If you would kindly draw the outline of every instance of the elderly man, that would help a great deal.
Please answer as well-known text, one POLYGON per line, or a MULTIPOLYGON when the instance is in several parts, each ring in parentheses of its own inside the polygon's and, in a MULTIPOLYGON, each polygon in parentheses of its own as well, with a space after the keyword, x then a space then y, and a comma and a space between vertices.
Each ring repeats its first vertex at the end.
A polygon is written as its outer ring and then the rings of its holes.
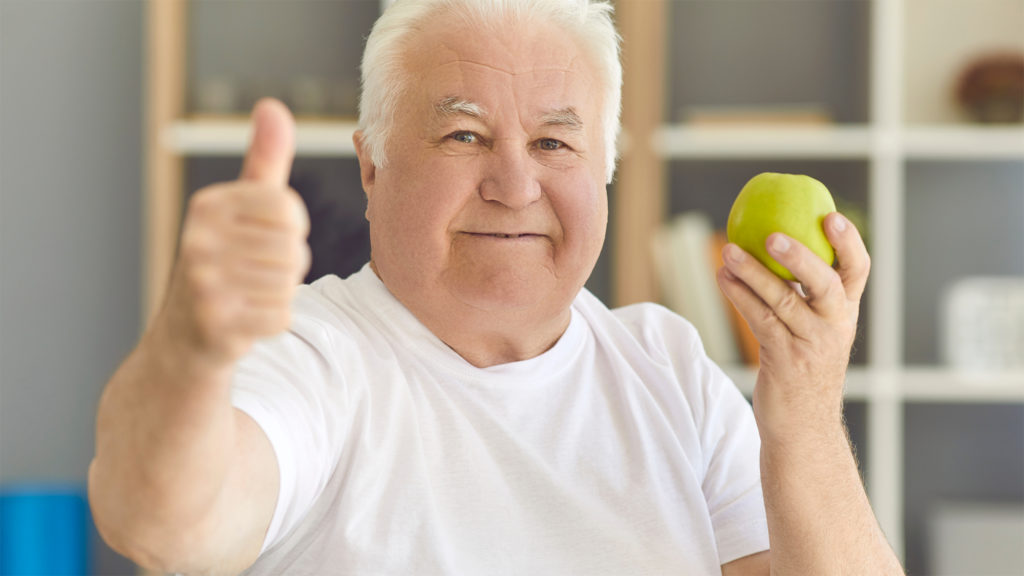
POLYGON ((240 180, 203 189, 191 200, 166 304, 108 386, 99 409, 97 453, 90 471, 90 496, 97 524, 106 541, 144 566, 187 573, 318 574, 901 574, 863 492, 841 420, 841 391, 869 260, 859 236, 842 216, 832 215, 824 225, 840 261, 836 271, 781 234, 770 238, 771 253, 800 279, 809 296, 803 297, 733 245, 727 247, 719 284, 751 323, 763 346, 753 410, 702 350, 692 326, 659 306, 641 305, 610 311, 582 288, 602 247, 607 219, 605 183, 613 174, 621 76, 610 6, 584 0, 401 0, 378 21, 366 45, 361 130, 355 137, 371 230, 372 262, 345 281, 331 275, 295 291, 309 261, 305 209, 286 183, 294 149, 292 120, 281 104, 264 100, 253 111, 254 134, 240 180))

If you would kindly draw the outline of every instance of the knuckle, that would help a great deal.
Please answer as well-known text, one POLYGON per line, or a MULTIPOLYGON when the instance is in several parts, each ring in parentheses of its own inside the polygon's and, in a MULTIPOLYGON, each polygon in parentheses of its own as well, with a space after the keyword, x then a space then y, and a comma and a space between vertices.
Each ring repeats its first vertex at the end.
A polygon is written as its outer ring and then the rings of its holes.
POLYGON ((306 264, 307 256, 310 251, 308 244, 302 240, 290 243, 288 256, 290 264, 297 270, 301 269, 306 264))
POLYGON ((203 217, 208 217, 220 211, 226 196, 226 188, 222 185, 218 184, 214 184, 201 189, 192 194, 188 201, 188 213, 190 216, 203 217))
POLYGON ((845 288, 841 278, 838 273, 833 272, 833 273, 829 275, 829 279, 825 289, 825 297, 834 297, 838 295, 845 295, 845 288))
POLYGON ((186 280, 189 290, 201 303, 215 301, 218 293, 221 287, 221 279, 215 268, 211 266, 194 266, 189 269, 186 275, 186 280))
POLYGON ((795 290, 788 290, 781 295, 773 308, 783 315, 789 314, 797 309, 802 300, 795 290))
POLYGON ((860 274, 867 275, 870 271, 872 263, 872 260, 869 254, 865 252, 860 269, 860 274))
POLYGON ((182 235, 180 250, 182 258, 189 264, 195 264, 207 261, 210 259, 219 251, 220 243, 216 235, 210 233, 202 227, 192 227, 182 235))
POLYGON ((759 315, 758 321, 758 325, 769 331, 775 330, 777 326, 779 326, 781 322, 777 313, 773 309, 765 307, 767 308, 762 309, 759 315))
POLYGON ((301 259, 299 267, 297 272, 301 280, 303 278, 308 274, 312 266, 312 260, 313 256, 311 247, 304 241, 301 246, 301 259))
POLYGON ((285 194, 281 195, 282 199, 288 203, 283 208, 283 213, 288 215, 290 225, 305 238, 308 234, 310 229, 310 220, 307 208, 304 201, 299 193, 293 189, 287 188, 285 194))

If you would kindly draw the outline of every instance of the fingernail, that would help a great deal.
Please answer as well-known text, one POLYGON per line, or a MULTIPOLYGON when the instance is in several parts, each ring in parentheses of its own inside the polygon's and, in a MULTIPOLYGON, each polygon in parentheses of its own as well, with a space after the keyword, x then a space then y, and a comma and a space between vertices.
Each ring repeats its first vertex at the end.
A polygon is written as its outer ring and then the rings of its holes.
POLYGON ((732 244, 728 244, 725 248, 725 258, 730 261, 734 263, 740 263, 744 261, 745 256, 744 252, 737 246, 732 244))
POLYGON ((846 230, 847 226, 847 220, 843 215, 839 214, 833 220, 833 229, 837 232, 842 232, 846 230))
POLYGON ((773 250, 779 253, 785 253, 790 248, 790 244, 789 240, 785 237, 781 235, 777 235, 772 238, 771 246, 773 250))

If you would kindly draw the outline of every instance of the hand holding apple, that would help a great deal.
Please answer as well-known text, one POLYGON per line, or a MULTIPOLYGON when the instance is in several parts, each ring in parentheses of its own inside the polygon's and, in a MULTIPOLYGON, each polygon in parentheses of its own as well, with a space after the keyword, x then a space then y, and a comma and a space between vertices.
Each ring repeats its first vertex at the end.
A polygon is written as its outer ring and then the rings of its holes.
POLYGON ((834 250, 825 235, 822 225, 825 217, 837 209, 827 188, 819 181, 808 176, 765 172, 757 175, 745 185, 735 200, 729 215, 727 227, 728 238, 756 258, 773 272, 785 280, 795 280, 794 275, 769 255, 766 249, 766 239, 774 232, 782 232, 800 242, 830 265, 834 262, 834 250))
POLYGON ((730 243, 723 250, 724 267, 718 273, 719 286, 747 321, 760 344, 760 365, 753 401, 755 414, 763 441, 806 442, 810 445, 825 435, 842 429, 842 392, 851 349, 856 333, 860 302, 871 266, 867 250, 855 226, 835 209, 825 187, 804 181, 803 187, 784 184, 790 178, 761 175, 745 187, 730 218, 730 243), (787 194, 803 195, 804 200, 787 210, 784 203, 771 199, 784 188, 787 194), (829 246, 823 257, 820 251, 821 245, 829 246), (833 269, 833 248, 836 265, 833 269))

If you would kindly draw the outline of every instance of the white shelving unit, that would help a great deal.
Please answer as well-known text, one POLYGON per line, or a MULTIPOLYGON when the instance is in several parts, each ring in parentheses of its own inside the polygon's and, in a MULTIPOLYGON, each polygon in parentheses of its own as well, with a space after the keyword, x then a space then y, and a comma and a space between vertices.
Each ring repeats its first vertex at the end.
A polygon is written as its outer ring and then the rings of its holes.
MULTIPOLYGON (((960 373, 937 366, 904 366, 904 238, 907 162, 919 160, 953 162, 1000 160, 1024 162, 1024 126, 985 127, 947 122, 909 124, 904 120, 907 25, 905 18, 908 5, 922 0, 873 0, 870 23, 870 118, 862 124, 791 128, 755 126, 700 128, 662 122, 663 99, 664 15, 671 0, 618 0, 619 21, 628 51, 636 60, 626 62, 624 128, 631 144, 623 157, 618 186, 630 195, 630 203, 612 206, 614 236, 612 273, 617 305, 657 298, 647 235, 665 216, 666 182, 658 170, 671 160, 860 160, 868 167, 868 203, 873 249, 867 342, 869 365, 850 369, 846 398, 867 406, 868 490, 881 525, 899 556, 904 557, 904 472, 903 468, 904 406, 909 403, 1024 404, 1024 372, 985 374, 960 373)), ((147 313, 158 299, 159 291, 152 282, 166 275, 173 238, 168 236, 178 229, 174 205, 180 206, 180 179, 159 177, 179 169, 182 156, 237 156, 243 154, 249 136, 247 119, 184 120, 183 102, 159 102, 160 88, 181 81, 181 65, 172 55, 184 49, 172 37, 181 35, 181 1, 157 0, 153 4, 170 17, 151 21, 158 42, 165 42, 151 59, 172 63, 170 77, 153 81, 151 106, 158 110, 151 124, 151 204, 158 213, 152 234, 161 235, 148 249, 158 253, 146 276, 150 283, 147 313), (160 207, 170 206, 171 215, 159 215, 160 207)), ((343 121, 306 121, 299 118, 296 152, 301 156, 353 157, 354 123, 343 121)), ((741 389, 750 395, 757 374, 745 367, 725 367, 741 389)), ((1024 0, 988 0, 984 4, 1018 2, 1021 7, 1020 29, 1024 29, 1024 0)))
MULTIPOLYGON (((873 0, 870 14, 870 116, 866 123, 818 126, 768 127, 763 125, 704 127, 662 123, 650 137, 650 153, 661 161, 854 160, 866 162, 869 173, 868 207, 873 249, 867 342, 869 365, 849 369, 846 399, 864 403, 867 409, 867 488, 880 523, 897 553, 905 559, 904 502, 904 406, 917 403, 1024 405, 1024 372, 962 373, 939 366, 909 366, 904 364, 904 291, 906 168, 910 161, 968 162, 977 161, 1024 161, 1024 126, 980 126, 936 120, 907 122, 904 111, 909 104, 905 60, 910 32, 905 13, 916 7, 916 17, 947 6, 922 5, 922 0, 873 0)), ((1015 29, 1024 31, 1024 2, 1017 0, 988 0, 978 3, 979 10, 1017 6, 1015 29)), ((746 367, 729 367, 725 369, 747 395, 752 393, 757 373, 746 367)), ((1016 46, 1024 52, 1024 36, 1017 34, 1016 46)), ((985 27, 973 31, 976 40, 984 37, 985 27)), ((954 7, 960 17, 968 9, 960 3, 954 7)), ((1008 442, 1024 445, 1024 438, 1007 438, 1008 442)), ((1001 23, 1002 30, 1014 28, 1014 22, 1001 23)))

